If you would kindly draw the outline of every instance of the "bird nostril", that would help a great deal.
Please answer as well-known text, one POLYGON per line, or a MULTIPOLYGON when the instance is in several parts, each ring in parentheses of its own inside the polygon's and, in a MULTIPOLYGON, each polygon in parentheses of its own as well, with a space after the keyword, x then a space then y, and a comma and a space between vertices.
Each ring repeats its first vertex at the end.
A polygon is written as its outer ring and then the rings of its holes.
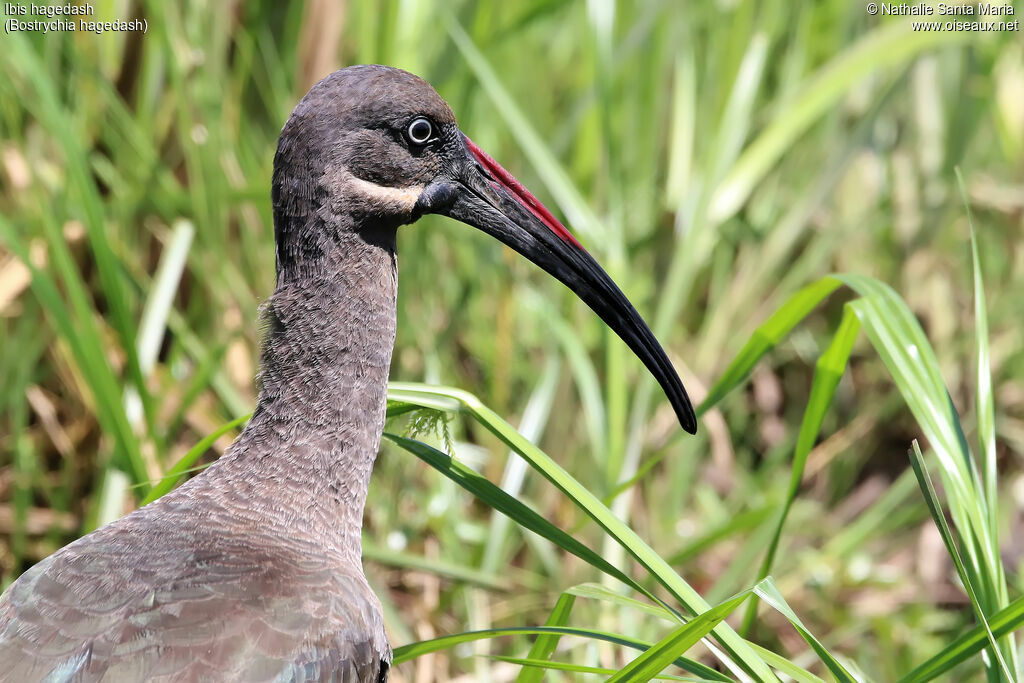
POLYGON ((420 214, 437 212, 449 207, 454 203, 458 196, 458 190, 453 184, 444 182, 428 185, 421 193, 413 210, 420 214))
POLYGON ((495 179, 487 169, 477 161, 474 161, 477 171, 486 178, 492 182, 497 182, 495 179))

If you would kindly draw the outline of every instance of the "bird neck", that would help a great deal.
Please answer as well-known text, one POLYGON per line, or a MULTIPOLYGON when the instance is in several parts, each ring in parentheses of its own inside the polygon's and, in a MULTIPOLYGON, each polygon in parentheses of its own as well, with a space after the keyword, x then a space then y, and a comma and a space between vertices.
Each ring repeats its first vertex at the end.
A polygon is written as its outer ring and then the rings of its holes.
POLYGON ((255 503, 273 511, 289 531, 306 531, 327 548, 358 558, 361 554, 361 528, 370 475, 380 442, 385 418, 387 382, 396 329, 397 268, 394 227, 382 226, 359 230, 343 225, 311 225, 288 229, 328 237, 310 249, 298 250, 308 258, 279 259, 278 286, 265 306, 266 329, 257 409, 231 453, 232 467, 249 493, 263 498, 255 503))

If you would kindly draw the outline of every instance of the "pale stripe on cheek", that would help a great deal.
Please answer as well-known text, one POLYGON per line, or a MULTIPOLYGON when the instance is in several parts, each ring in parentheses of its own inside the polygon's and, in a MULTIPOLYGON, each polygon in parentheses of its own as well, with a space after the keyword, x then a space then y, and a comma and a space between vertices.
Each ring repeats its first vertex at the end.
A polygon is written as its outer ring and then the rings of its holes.
POLYGON ((381 204, 397 213, 407 213, 412 211, 424 189, 423 185, 417 185, 403 188, 384 186, 357 177, 347 171, 343 171, 343 182, 349 190, 375 203, 381 204))

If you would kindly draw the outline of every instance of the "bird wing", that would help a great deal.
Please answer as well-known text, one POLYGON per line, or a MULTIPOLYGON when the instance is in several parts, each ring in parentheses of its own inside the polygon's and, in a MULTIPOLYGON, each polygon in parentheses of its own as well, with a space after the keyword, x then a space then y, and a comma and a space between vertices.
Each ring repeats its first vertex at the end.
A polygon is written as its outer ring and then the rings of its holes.
POLYGON ((0 681, 129 681, 133 680, 288 681, 346 681, 375 683, 385 680, 390 657, 378 605, 359 568, 348 572, 296 553, 268 549, 265 537, 248 544, 242 535, 208 538, 195 530, 187 534, 152 524, 131 524, 131 515, 73 543, 30 569, 0 597, 0 681))

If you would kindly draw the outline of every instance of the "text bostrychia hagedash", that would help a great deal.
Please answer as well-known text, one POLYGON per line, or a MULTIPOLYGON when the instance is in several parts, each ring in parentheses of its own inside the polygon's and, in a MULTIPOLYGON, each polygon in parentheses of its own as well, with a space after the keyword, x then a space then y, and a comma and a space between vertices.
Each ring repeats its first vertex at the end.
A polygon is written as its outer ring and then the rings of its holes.
POLYGON ((687 432, 697 429, 693 410, 678 376, 655 338, 623 294, 578 242, 527 190, 461 132, 449 107, 428 83, 409 73, 383 66, 358 66, 337 71, 315 85, 293 111, 281 133, 274 162, 272 194, 277 256, 277 287, 266 305, 267 328, 257 409, 241 435, 216 463, 166 496, 74 542, 32 567, 0 597, 0 678, 5 681, 384 681, 391 657, 379 603, 365 579, 361 559, 361 525, 368 484, 384 425, 387 381, 396 330, 396 231, 429 212, 450 216, 494 236, 566 284, 623 338, 660 382, 687 432))

